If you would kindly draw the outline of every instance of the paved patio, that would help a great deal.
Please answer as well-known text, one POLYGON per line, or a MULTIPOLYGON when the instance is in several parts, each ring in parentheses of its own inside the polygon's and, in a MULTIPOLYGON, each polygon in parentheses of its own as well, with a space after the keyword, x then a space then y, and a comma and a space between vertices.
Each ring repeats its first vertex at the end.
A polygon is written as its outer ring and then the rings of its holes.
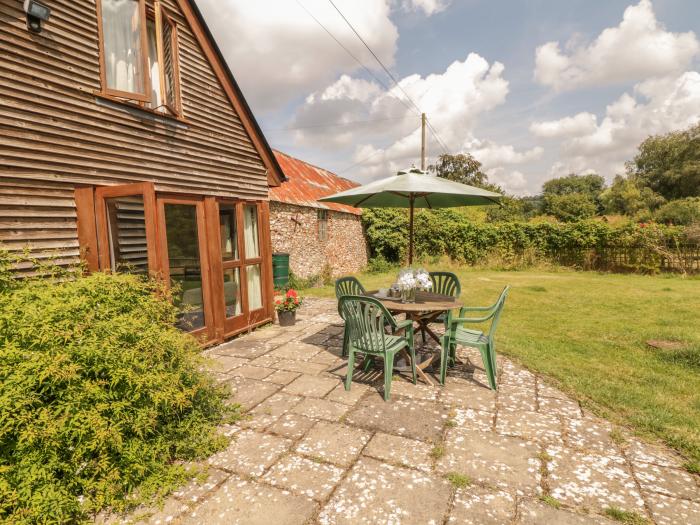
POLYGON ((458 367, 450 372, 446 387, 411 384, 406 377, 394 379, 391 402, 381 399, 382 372, 357 373, 350 392, 343 390, 344 360, 339 357, 343 326, 336 313, 335 301, 309 299, 293 328, 268 327, 210 350, 218 378, 233 385, 234 397, 249 413, 241 424, 221 429, 233 437, 228 449, 210 458, 206 475, 170 497, 162 508, 144 509, 130 517, 131 522, 199 524, 244 524, 283 525, 361 523, 384 524, 598 524, 611 523, 604 510, 612 507, 635 513, 655 524, 700 524, 700 480, 681 468, 682 459, 668 449, 643 443, 581 409, 579 404, 531 373, 499 356, 499 393, 490 392, 478 356, 461 348, 458 367))

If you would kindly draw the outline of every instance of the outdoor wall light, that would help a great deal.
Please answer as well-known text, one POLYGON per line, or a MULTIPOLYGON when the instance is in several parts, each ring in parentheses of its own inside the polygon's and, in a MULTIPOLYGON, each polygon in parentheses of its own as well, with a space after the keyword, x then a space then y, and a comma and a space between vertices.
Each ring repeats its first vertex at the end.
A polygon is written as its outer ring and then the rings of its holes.
POLYGON ((26 14, 27 23, 27 27, 31 32, 40 33, 42 30, 42 24, 50 18, 50 8, 35 0, 24 0, 24 10, 26 14))

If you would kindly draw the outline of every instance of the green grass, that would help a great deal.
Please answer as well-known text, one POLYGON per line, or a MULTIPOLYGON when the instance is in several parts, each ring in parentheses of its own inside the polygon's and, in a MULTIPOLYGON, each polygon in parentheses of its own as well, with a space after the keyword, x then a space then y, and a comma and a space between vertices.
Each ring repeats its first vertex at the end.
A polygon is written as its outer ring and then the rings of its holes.
POLYGON ((472 483, 470 478, 466 475, 455 472, 450 472, 445 475, 445 479, 451 483, 455 488, 464 488, 468 486, 472 483))
POLYGON ((558 509, 561 507, 561 503, 555 498, 550 495, 542 495, 541 497, 540 495, 540 500, 544 503, 554 508, 558 509))
POLYGON ((625 511, 615 507, 610 507, 605 509, 605 514, 612 519, 619 522, 630 525, 646 525, 650 524, 649 520, 642 516, 634 512, 625 511))
MULTIPOLYGON (((700 279, 674 276, 653 276, 605 274, 564 270, 492 271, 467 268, 456 268, 463 290, 461 299, 468 305, 485 305, 493 303, 505 284, 512 285, 497 336, 498 352, 513 358, 532 370, 550 377, 565 391, 580 399, 587 407, 619 424, 631 427, 639 434, 658 437, 685 455, 690 462, 700 462, 700 284, 700 279), (647 346, 646 341, 650 339, 680 341, 685 345, 681 350, 659 350, 647 346)), ((358 276, 368 290, 389 286, 395 278, 395 272, 358 276)), ((304 291, 309 295, 334 297, 333 287, 328 286, 304 291)))

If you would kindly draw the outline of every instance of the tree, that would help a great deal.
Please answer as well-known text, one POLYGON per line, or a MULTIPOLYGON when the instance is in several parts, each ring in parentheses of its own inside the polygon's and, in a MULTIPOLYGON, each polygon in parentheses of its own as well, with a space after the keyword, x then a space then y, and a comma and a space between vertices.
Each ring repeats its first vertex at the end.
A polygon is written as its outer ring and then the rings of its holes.
POLYGON ((551 193, 545 195, 545 212, 564 222, 573 222, 595 216, 597 209, 596 204, 590 196, 584 193, 555 194, 551 193))
POLYGON ((615 178, 611 186, 600 195, 600 200, 605 213, 633 216, 646 212, 653 211, 665 202, 664 198, 649 188, 641 185, 635 179, 618 175, 615 178))
POLYGON ((543 188, 543 193, 545 196, 549 194, 559 195, 582 194, 588 195, 592 200, 596 201, 599 197, 605 187, 605 181, 602 176, 595 174, 578 175, 574 174, 569 174, 568 176, 553 179, 544 183, 543 188))
POLYGON ((481 169, 481 163, 468 153, 461 153, 456 155, 444 154, 439 156, 437 163, 428 167, 428 171, 435 173, 438 177, 500 193, 504 193, 502 189, 496 185, 490 183, 486 174, 481 169))
POLYGON ((700 123, 686 130, 648 137, 639 147, 638 152, 634 160, 627 164, 627 170, 631 178, 637 181, 640 186, 647 187, 669 200, 696 196, 700 196, 700 123))

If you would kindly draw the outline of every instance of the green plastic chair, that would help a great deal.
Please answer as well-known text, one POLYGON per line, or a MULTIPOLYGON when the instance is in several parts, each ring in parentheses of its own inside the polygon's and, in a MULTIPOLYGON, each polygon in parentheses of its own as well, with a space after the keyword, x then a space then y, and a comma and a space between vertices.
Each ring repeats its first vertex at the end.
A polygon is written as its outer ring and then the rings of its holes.
POLYGON ((398 322, 384 306, 376 299, 364 296, 345 295, 339 299, 339 307, 346 324, 346 332, 348 340, 348 359, 345 389, 350 390, 354 368, 356 354, 361 354, 367 359, 381 357, 384 361, 384 399, 389 401, 393 373, 394 359, 397 353, 406 347, 411 358, 412 378, 414 385, 417 379, 416 374, 415 353, 413 343, 413 323, 409 320, 398 322), (404 335, 387 334, 385 330, 385 324, 390 325, 394 332, 404 330, 404 335))
MULTIPOLYGON (((437 271, 439 272, 428 272, 433 285, 431 292, 458 298, 461 294, 461 285, 457 276, 451 272, 437 271)), ((434 320, 433 323, 446 325, 447 315, 443 313, 434 320)), ((426 341, 425 332, 422 332, 423 342, 426 341)))
MULTIPOLYGON (((364 295, 366 291, 360 281, 354 277, 349 276, 337 279, 335 283, 335 293, 338 300, 344 296, 350 295, 359 296, 364 295)), ((343 343, 341 353, 342 358, 348 355, 347 343, 348 337, 347 330, 344 330, 343 339, 343 343)), ((343 315, 340 308, 340 302, 338 302, 338 314, 344 319, 343 315)))
POLYGON ((497 368, 494 337, 502 310, 510 287, 506 286, 501 293, 496 303, 487 307, 461 307, 458 317, 454 317, 452 311, 448 312, 446 332, 442 339, 442 346, 440 366, 440 381, 444 386, 446 375, 448 360, 454 361, 455 357, 457 344, 477 348, 480 352, 491 390, 497 390, 496 382, 497 368), (462 325, 483 323, 492 320, 488 333, 476 330, 467 329, 462 325), (483 316, 471 318, 464 315, 468 312, 483 312, 483 316))

